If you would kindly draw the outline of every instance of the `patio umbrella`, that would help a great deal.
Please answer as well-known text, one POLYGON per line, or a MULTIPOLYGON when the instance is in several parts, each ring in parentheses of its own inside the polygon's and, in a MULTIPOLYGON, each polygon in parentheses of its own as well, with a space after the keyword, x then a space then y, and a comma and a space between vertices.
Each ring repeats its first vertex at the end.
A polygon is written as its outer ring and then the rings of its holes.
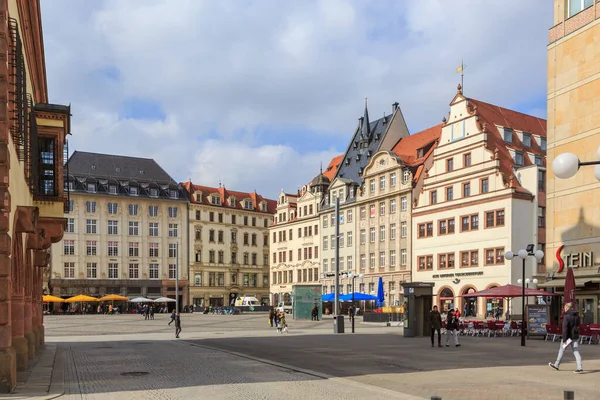
POLYGON ((567 268, 567 271, 565 279, 564 294, 564 304, 570 303, 575 307, 575 289, 576 287, 574 275, 573 268, 567 268))
POLYGON ((129 302, 136 303, 149 303, 153 302, 153 301, 147 298, 143 297, 137 297, 130 300, 129 301, 129 302))
POLYGON ((333 293, 328 293, 330 294, 326 294, 322 295, 322 301, 334 301, 335 299, 335 294, 333 293))
POLYGON ((44 295, 43 298, 43 302, 46 303, 50 303, 65 302, 65 300, 59 297, 54 296, 50 295, 44 295))
POLYGON ((379 307, 383 306, 385 299, 384 294, 384 290, 382 277, 380 277, 379 280, 378 284, 377 301, 377 306, 379 307))
MULTIPOLYGON (((358 292, 354 292, 354 300, 357 301, 376 301, 378 300, 377 296, 375 296, 358 292)), ((351 301, 353 297, 352 293, 349 294, 342 295, 341 294, 340 299, 344 301, 351 301)))
POLYGON ((156 299, 153 301, 156 303, 177 302, 175 301, 177 300, 166 297, 161 297, 156 299))
POLYGON ((127 297, 115 294, 109 294, 99 299, 99 301, 129 301, 129 298, 127 297))
POLYGON ((72 297, 65 300, 65 302, 69 303, 78 302, 97 302, 98 300, 97 298, 89 296, 83 295, 78 295, 73 297, 72 297))
MULTIPOLYGON (((509 298, 522 297, 522 287, 515 285, 509 285, 511 284, 484 290, 472 293, 468 293, 460 295, 459 297, 477 297, 500 298, 509 298)), ((550 296, 554 296, 557 294, 536 289, 532 289, 526 288, 525 293, 526 297, 550 296)))

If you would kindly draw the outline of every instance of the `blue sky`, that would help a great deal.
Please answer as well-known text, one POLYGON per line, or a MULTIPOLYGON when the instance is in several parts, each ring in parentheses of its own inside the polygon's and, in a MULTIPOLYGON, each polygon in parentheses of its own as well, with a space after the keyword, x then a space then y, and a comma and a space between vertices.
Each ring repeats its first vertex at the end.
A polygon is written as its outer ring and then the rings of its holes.
POLYGON ((220 180, 229 188, 244 191, 256 190, 273 199, 280 189, 293 190, 318 174, 319 165, 344 151, 364 108, 364 97, 368 97, 370 116, 374 119, 391 112, 391 103, 399 102, 411 133, 440 123, 461 79, 454 69, 465 59, 465 95, 545 118, 547 32, 552 23, 552 3, 544 0, 490 2, 430 0, 305 0, 301 1, 253 0, 108 0, 88 2, 77 0, 41 1, 50 101, 73 106, 71 149, 155 158, 176 180, 216 186, 220 180))

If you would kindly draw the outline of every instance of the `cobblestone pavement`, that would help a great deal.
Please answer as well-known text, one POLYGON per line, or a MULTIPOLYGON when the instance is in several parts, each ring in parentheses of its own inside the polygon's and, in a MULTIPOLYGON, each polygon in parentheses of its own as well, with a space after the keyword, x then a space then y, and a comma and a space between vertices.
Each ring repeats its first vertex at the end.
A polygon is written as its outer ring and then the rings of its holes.
POLYGON ((573 357, 568 352, 559 372, 553 371, 546 365, 556 357, 558 344, 537 339, 529 340, 525 349, 519 345, 519 338, 461 338, 462 347, 431 348, 427 338, 403 338, 400 328, 357 325, 357 334, 333 335, 332 320, 316 322, 290 320, 290 335, 280 335, 267 325, 266 315, 221 316, 192 314, 183 316, 182 340, 174 340, 173 327, 167 325, 169 315, 158 315, 154 321, 145 321, 139 316, 66 316, 45 318, 47 342, 56 346, 56 361, 51 388, 63 387, 65 399, 245 399, 381 399, 429 398, 434 395, 442 396, 443 400, 526 399, 537 397, 547 400, 562 399, 564 390, 575 390, 575 399, 598 399, 600 391, 600 345, 581 345, 585 374, 575 376, 573 357))

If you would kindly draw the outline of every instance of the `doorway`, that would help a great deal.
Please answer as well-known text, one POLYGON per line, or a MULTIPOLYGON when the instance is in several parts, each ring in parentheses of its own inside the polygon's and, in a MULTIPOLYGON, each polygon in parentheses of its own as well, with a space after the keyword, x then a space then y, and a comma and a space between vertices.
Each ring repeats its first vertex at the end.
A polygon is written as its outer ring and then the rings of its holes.
POLYGON ((589 324, 598 323, 598 314, 597 297, 593 296, 583 296, 577 299, 578 307, 579 314, 583 324, 589 324))

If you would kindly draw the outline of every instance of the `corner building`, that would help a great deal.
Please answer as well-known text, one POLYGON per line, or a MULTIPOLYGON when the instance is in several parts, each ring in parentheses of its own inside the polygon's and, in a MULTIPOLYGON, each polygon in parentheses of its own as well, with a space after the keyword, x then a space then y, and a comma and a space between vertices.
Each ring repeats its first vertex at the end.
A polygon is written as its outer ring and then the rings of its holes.
MULTIPOLYGON (((457 93, 451 102, 448 118, 443 119, 439 144, 434 151, 432 165, 424 171, 424 181, 414 205, 412 217, 413 243, 413 281, 434 282, 434 302, 442 311, 457 307, 464 314, 481 318, 488 316, 499 306, 504 313, 510 312, 504 304, 494 299, 481 299, 458 296, 472 292, 508 284, 515 284, 522 275, 522 263, 505 260, 504 253, 509 250, 515 252, 531 243, 543 250, 545 241, 545 168, 546 124, 544 120, 463 96, 460 84, 457 93)), ((543 262, 538 265, 531 256, 527 261, 526 278, 542 278, 545 270, 543 262)), ((511 306, 514 314, 520 310, 520 299, 512 299, 511 306)))
POLYGON ((182 184, 190 195, 189 218, 189 268, 192 279, 190 286, 190 293, 192 304, 198 307, 208 307, 229 306, 239 296, 255 296, 263 306, 269 304, 269 227, 276 209, 276 201, 265 198, 255 192, 249 193, 229 190, 224 187, 216 188, 198 185, 189 181, 182 184))
MULTIPOLYGON (((366 107, 347 149, 339 163, 339 167, 326 193, 323 197, 319 213, 321 221, 322 273, 329 274, 335 272, 335 203, 339 197, 340 207, 339 269, 340 273, 359 273, 357 266, 357 220, 359 210, 357 206, 358 198, 365 189, 365 172, 373 157, 380 151, 390 151, 397 144, 400 139, 409 135, 404 118, 398 104, 394 103, 392 107, 392 113, 374 121, 370 121, 367 107, 366 107)), ((362 288, 365 293, 373 293, 379 275, 369 275, 355 281, 355 292, 362 288)), ((324 294, 335 292, 335 277, 327 277, 322 280, 324 294)), ((351 280, 340 279, 340 293, 349 293, 351 289, 351 280)))
POLYGON ((46 77, 40 9, 40 1, 0 0, 0 53, 3 61, 0 65, 0 96, 3 100, 0 115, 0 251, 0 393, 10 393, 17 385, 17 371, 26 371, 30 360, 35 358, 44 342, 44 332, 42 308, 42 289, 47 276, 51 245, 62 240, 65 223, 63 216, 66 198, 63 181, 63 168, 67 143, 67 136, 70 132, 70 107, 49 103, 46 77))
POLYGON ((50 293, 64 298, 79 294, 101 297, 108 294, 117 294, 130 297, 144 296, 152 299, 164 296, 175 297, 175 270, 179 270, 179 304, 185 304, 187 288, 187 196, 185 191, 154 160, 150 159, 75 151, 67 163, 68 178, 66 183, 70 198, 66 215, 67 225, 63 243, 53 245, 53 253, 50 284, 50 293))
MULTIPOLYGON (((583 161, 597 161, 600 142, 600 35, 600 0, 554 0, 554 25, 549 31, 548 60, 548 160, 551 165, 557 155, 564 153, 574 153, 583 161)), ((577 306, 585 324, 600 323, 600 210, 600 184, 594 176, 594 167, 586 166, 581 168, 573 178, 564 180, 555 178, 552 171, 548 171, 548 218, 546 267, 548 282, 543 285, 563 294, 567 268, 573 268, 576 284, 577 306)))

